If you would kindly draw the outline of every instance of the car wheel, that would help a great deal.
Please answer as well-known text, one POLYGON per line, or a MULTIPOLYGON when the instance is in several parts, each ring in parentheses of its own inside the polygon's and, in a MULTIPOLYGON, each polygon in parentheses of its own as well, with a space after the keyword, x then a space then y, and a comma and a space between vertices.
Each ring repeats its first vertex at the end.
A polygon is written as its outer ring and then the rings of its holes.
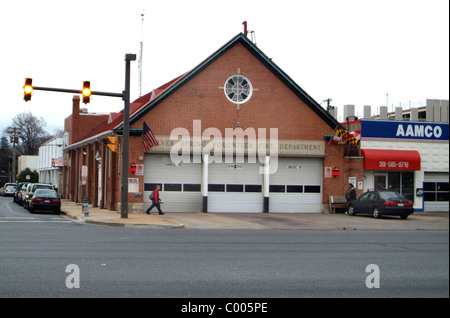
POLYGON ((348 208, 348 215, 349 215, 353 216, 357 214, 355 213, 353 205, 350 205, 348 208))
POLYGON ((401 217, 400 215, 401 219, 406 220, 408 217, 408 215, 401 215, 401 217))
POLYGON ((381 218, 381 213, 380 215, 379 211, 377 207, 374 207, 372 213, 374 218, 381 218))

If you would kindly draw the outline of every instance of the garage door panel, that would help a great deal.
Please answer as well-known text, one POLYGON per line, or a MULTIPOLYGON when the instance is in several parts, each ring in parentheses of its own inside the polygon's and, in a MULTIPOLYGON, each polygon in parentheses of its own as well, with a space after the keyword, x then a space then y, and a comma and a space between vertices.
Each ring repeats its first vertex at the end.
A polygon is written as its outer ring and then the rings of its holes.
POLYGON ((271 194, 269 201, 269 211, 276 213, 291 213, 295 212, 314 213, 322 212, 322 194, 290 194, 286 193, 284 194, 271 194))
MULTIPOLYGON (((174 192, 161 192, 160 195, 163 202, 161 209, 165 212, 197 212, 201 211, 202 207, 202 196, 200 192, 196 193, 174 192)), ((146 209, 151 205, 151 201, 147 198, 146 209)), ((155 207, 152 211, 156 211, 155 207)))
POLYGON ((171 160, 169 155, 154 155, 147 154, 145 158, 145 172, 144 181, 145 185, 144 198, 144 204, 147 209, 151 202, 149 198, 152 189, 154 185, 158 184, 162 186, 160 194, 163 201, 162 210, 166 212, 194 212, 201 211, 202 207, 202 196, 200 190, 202 168, 201 164, 193 163, 186 163, 174 164, 171 160))
POLYGON ((247 158, 244 163, 237 164, 217 163, 213 163, 209 165, 209 189, 215 191, 209 191, 208 196, 208 212, 263 212, 263 200, 262 187, 263 177, 260 173, 260 163, 248 163, 247 158))
POLYGON ((322 182, 323 160, 320 158, 278 158, 278 169, 276 173, 270 176, 269 211, 274 213, 291 212, 300 213, 304 212, 309 213, 313 213, 322 212, 322 182))
POLYGON ((262 212, 263 204, 263 197, 261 193, 210 193, 208 197, 208 211, 213 212, 236 212, 255 213, 262 212))

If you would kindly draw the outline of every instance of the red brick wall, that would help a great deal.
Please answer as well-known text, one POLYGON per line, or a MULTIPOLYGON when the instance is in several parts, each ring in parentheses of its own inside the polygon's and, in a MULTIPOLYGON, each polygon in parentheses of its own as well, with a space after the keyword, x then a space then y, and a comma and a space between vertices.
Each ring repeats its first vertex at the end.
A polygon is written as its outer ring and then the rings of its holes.
MULTIPOLYGON (((264 65, 241 44, 237 44, 188 82, 137 121, 130 127, 141 129, 144 120, 156 135, 170 135, 173 128, 184 127, 193 135, 193 120, 201 120, 202 130, 211 127, 218 128, 225 137, 225 128, 235 128, 238 120, 242 129, 251 128, 267 128, 267 139, 271 128, 278 128, 278 139, 317 140, 324 141, 324 135, 333 135, 333 129, 329 126, 264 65), (227 78, 239 72, 248 77, 252 83, 255 90, 251 99, 238 110, 236 105, 228 101, 222 88, 227 78)), ((351 162, 344 160, 343 145, 330 145, 326 151, 324 166, 338 167, 341 172, 337 178, 323 178, 323 202, 328 204, 328 194, 343 195, 349 174, 354 173, 351 162)), ((106 208, 116 209, 121 196, 120 189, 121 177, 117 172, 122 170, 119 165, 121 161, 118 154, 112 154, 112 177, 108 180, 106 208)), ((71 143, 78 141, 82 132, 88 133, 94 125, 101 121, 98 117, 91 120, 91 116, 80 115, 74 110, 72 117, 66 120, 66 127, 71 129, 71 143)), ((141 136, 130 136, 130 154, 129 163, 144 164, 140 157, 144 157, 141 136)), ((96 179, 90 181, 89 191, 90 199, 96 201, 96 179)), ((135 197, 134 193, 129 195, 129 203, 143 203, 144 197, 135 197)), ((139 192, 144 194, 144 177, 139 177, 139 192)), ((93 160, 97 146, 91 146, 89 156, 93 160)), ((89 171, 89 179, 98 178, 96 174, 89 171)), ((70 183, 75 183, 76 175, 72 168, 73 175, 70 183)), ((73 195, 79 198, 81 194, 72 191, 73 195)), ((92 162, 90 168, 96 170, 92 162)), ((134 177, 129 170, 129 177, 134 177)), ((105 151, 102 150, 102 159, 105 151)))
MULTIPOLYGON (((278 139, 319 140, 324 140, 324 135, 333 135, 333 129, 329 126, 312 110, 245 48, 241 44, 237 44, 212 64, 132 125, 133 128, 141 128, 144 120, 156 135, 170 135, 173 128, 182 127, 187 129, 193 135, 193 120, 201 120, 202 131, 210 126, 220 129, 224 137, 226 128, 236 128, 236 122, 239 121, 242 129, 253 127, 257 132, 257 128, 267 128, 267 138, 269 138, 269 128, 278 128, 278 139), (241 74, 249 78, 256 90, 248 102, 241 105, 239 111, 236 105, 228 101, 222 88, 228 77, 238 73, 238 68, 241 74)), ((329 145, 324 160, 324 166, 338 167, 341 171, 345 171, 343 145, 329 145)), ((324 177, 323 192, 323 202, 328 204, 328 194, 341 195, 346 183, 344 175, 342 172, 338 177, 329 179, 324 177)), ((131 137, 130 163, 139 161, 139 156, 144 156, 140 137, 131 137)), ((130 202, 136 202, 135 198, 129 197, 130 202)), ((139 183, 143 187, 143 177, 139 183)))

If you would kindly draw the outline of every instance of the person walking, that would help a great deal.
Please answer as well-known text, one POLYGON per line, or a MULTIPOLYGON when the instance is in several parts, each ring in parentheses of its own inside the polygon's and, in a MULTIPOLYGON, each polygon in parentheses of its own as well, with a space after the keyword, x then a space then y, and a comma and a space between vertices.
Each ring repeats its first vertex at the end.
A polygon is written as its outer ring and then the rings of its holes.
POLYGON ((349 187, 346 192, 346 196, 347 202, 358 199, 357 198, 356 191, 352 183, 349 183, 349 187))
POLYGON ((150 214, 150 211, 156 206, 157 209, 159 213, 159 215, 163 215, 164 214, 161 210, 160 205, 160 201, 162 201, 159 195, 160 186, 158 185, 157 185, 154 191, 151 193, 150 198, 152 202, 152 205, 146 210, 146 214, 150 214))

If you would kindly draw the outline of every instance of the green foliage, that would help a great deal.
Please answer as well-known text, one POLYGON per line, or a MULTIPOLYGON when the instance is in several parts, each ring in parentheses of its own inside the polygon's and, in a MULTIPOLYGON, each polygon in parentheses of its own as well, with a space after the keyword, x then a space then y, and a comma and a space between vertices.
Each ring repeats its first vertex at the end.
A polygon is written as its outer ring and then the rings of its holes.
POLYGON ((20 182, 28 182, 37 183, 39 180, 39 174, 36 170, 32 171, 28 168, 24 169, 26 170, 22 170, 18 176, 17 181, 20 182), (27 175, 31 176, 30 177, 30 179, 27 179, 27 175))

